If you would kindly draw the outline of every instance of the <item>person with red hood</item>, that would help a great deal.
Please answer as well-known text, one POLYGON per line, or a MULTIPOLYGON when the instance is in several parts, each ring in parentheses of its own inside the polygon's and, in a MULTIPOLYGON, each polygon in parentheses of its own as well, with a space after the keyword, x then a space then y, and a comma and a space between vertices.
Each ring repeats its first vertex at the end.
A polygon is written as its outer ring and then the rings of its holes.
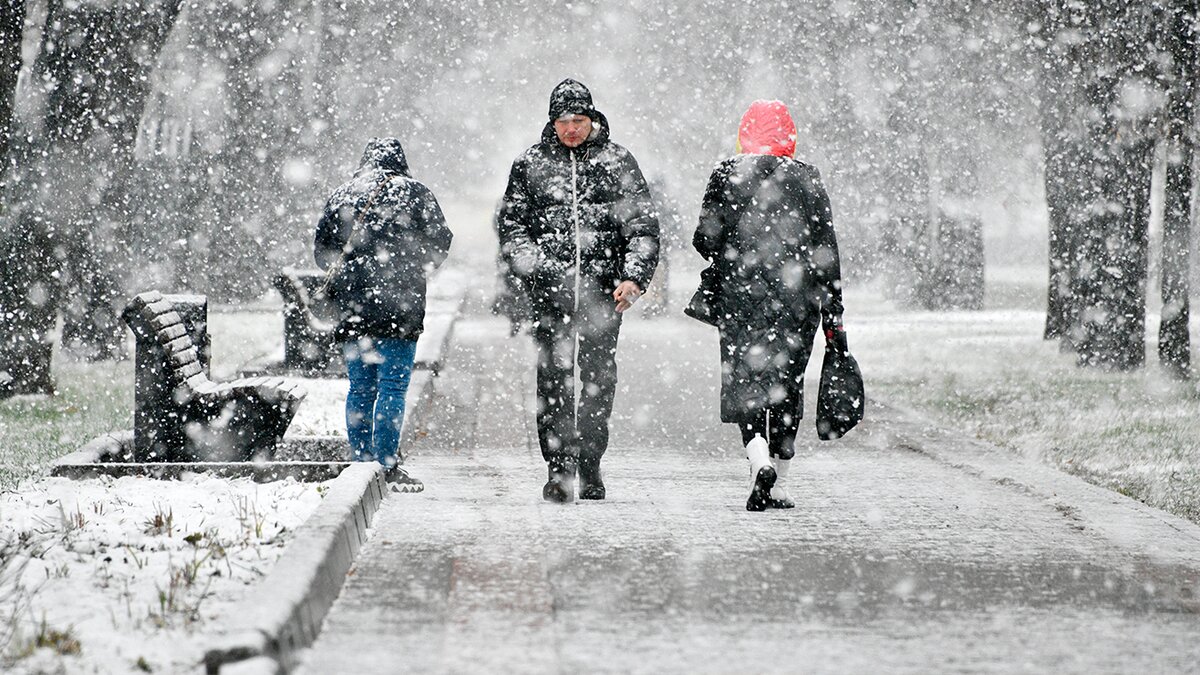
POLYGON ((719 329, 722 361, 721 420, 739 425, 751 470, 751 491, 745 508, 752 511, 795 506, 785 487, 802 410, 803 380, 818 324, 823 324, 827 339, 844 348, 839 256, 828 196, 816 167, 794 159, 797 134, 795 125, 783 102, 756 100, 743 115, 738 133, 737 154, 719 163, 711 174, 692 244, 710 262, 717 281, 713 292, 711 320, 719 329))

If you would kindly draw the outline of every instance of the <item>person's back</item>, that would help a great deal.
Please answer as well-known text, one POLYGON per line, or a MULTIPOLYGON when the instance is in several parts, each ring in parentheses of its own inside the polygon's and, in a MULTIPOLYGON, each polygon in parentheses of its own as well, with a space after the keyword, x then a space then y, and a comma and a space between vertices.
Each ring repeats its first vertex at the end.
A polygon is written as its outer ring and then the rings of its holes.
POLYGON ((354 176, 335 190, 328 201, 315 238, 315 257, 324 270, 340 258, 340 268, 331 280, 331 293, 343 311, 336 337, 343 341, 365 335, 416 340, 423 328, 426 287, 425 267, 439 264, 445 258, 451 236, 435 198, 426 186, 412 178, 400 143, 395 139, 372 139, 354 176))
POLYGON ((334 336, 342 344, 350 386, 345 407, 352 458, 357 461, 377 461, 388 469, 388 479, 406 491, 419 491, 423 486, 399 466, 402 461, 399 445, 404 413, 404 401, 415 355, 416 340, 423 330, 426 296, 426 269, 440 265, 446 257, 452 237, 436 200, 427 187, 411 177, 401 143, 395 138, 370 139, 355 176, 334 190, 327 202, 314 237, 314 256, 319 267, 328 271, 328 292, 339 308, 340 317, 334 336))
POLYGON ((721 194, 711 195, 705 201, 718 207, 707 211, 700 230, 713 239, 709 245, 722 251, 717 259, 722 272, 726 320, 744 326, 798 326, 810 316, 818 313, 830 298, 827 291, 831 265, 836 267, 837 249, 832 228, 822 226, 819 181, 816 169, 794 158, 763 154, 739 154, 720 163, 713 173, 721 194))
POLYGON ((720 330, 722 370, 721 420, 738 424, 750 463, 753 486, 745 508, 756 511, 795 506, 782 484, 789 471, 799 421, 803 414, 803 380, 817 328, 823 322, 830 340, 841 334, 840 268, 828 197, 816 169, 794 159, 796 128, 785 106, 777 101, 755 101, 743 117, 738 134, 738 154, 719 163, 709 179, 693 244, 715 270, 716 287, 700 289, 713 295, 711 312, 703 312, 720 330))

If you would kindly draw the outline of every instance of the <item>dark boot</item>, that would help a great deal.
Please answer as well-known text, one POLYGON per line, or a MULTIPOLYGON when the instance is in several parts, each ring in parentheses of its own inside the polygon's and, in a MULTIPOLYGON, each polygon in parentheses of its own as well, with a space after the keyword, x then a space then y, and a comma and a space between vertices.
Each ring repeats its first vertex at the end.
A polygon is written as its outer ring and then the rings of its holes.
POLYGON ((548 463, 548 482, 544 485, 542 494, 545 501, 560 503, 570 503, 574 501, 574 488, 575 466, 573 462, 568 460, 553 460, 548 463))
POLYGON ((768 465, 759 469, 755 475, 750 495, 747 500, 746 507, 747 511, 765 511, 770 504, 770 492, 776 480, 776 470, 768 465))
POLYGON ((602 478, 599 458, 594 459, 581 460, 578 467, 580 488, 579 498, 585 500, 603 500, 606 496, 606 490, 602 478))

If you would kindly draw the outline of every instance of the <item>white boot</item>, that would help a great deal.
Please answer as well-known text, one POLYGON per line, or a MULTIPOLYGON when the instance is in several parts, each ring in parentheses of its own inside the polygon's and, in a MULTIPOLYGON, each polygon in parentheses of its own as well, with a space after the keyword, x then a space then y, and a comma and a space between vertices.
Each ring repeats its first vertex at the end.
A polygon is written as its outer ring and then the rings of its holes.
POLYGON ((752 484, 750 494, 745 508, 750 511, 762 511, 767 508, 770 497, 770 492, 776 480, 776 472, 771 463, 768 445, 761 435, 757 435, 746 446, 746 451, 750 464, 752 484))
POLYGON ((791 459, 772 458, 776 474, 776 481, 774 485, 770 490, 770 496, 769 507, 774 508, 785 509, 790 508, 794 508, 795 503, 788 492, 785 483, 790 470, 791 459))

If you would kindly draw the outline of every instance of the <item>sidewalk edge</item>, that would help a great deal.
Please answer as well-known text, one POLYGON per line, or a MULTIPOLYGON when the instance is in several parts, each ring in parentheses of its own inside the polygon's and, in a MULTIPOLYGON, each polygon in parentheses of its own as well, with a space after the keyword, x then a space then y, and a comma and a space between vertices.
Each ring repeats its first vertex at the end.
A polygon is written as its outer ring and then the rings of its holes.
POLYGON ((1019 491, 1048 503, 1077 529, 1092 531, 1122 547, 1160 563, 1200 565, 1200 525, 1103 487, 1095 485, 1059 469, 1023 458, 1011 451, 977 439, 961 436, 928 420, 917 412, 872 399, 873 416, 895 428, 889 435, 889 444, 922 454, 940 463, 963 471, 978 478, 1019 491))

